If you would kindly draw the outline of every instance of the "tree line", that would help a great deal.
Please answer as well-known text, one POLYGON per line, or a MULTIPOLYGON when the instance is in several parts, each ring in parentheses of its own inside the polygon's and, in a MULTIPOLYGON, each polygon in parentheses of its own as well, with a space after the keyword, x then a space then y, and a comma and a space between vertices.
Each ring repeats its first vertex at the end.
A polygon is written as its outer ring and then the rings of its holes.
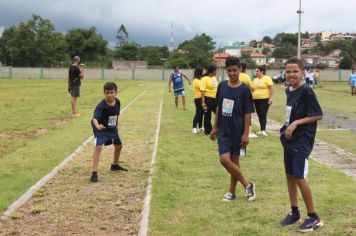
MULTIPOLYGON (((113 59, 126 60, 146 60, 149 65, 158 65, 169 67, 176 65, 182 68, 194 68, 198 66, 204 67, 212 63, 212 59, 216 44, 210 36, 204 33, 196 36, 179 44, 176 50, 169 51, 167 46, 142 46, 129 40, 129 35, 124 25, 120 26, 117 32, 117 43, 114 49, 108 48, 108 42, 97 32, 95 26, 88 29, 80 28, 73 28, 64 33, 56 32, 53 23, 37 15, 32 15, 31 19, 16 26, 12 26, 5 29, 0 39, 0 62, 4 65, 23 67, 58 67, 67 66, 75 55, 80 55, 82 60, 89 66, 97 66, 110 68, 113 59)), ((321 43, 319 37, 317 46, 309 50, 303 51, 302 54, 310 53, 317 54, 322 56, 327 55, 334 49, 340 49, 342 60, 340 64, 341 68, 347 69, 356 63, 356 39, 352 40, 346 40, 332 41, 326 44, 321 43)), ((273 38, 266 36, 260 41, 253 40, 248 44, 261 43, 273 43, 277 48, 272 52, 268 48, 263 49, 262 53, 277 58, 289 58, 297 55, 297 34, 289 33, 279 33, 273 38)), ((254 67, 255 63, 247 54, 243 54, 241 59, 254 67)), ((302 33, 302 38, 309 38, 309 32, 302 33)))

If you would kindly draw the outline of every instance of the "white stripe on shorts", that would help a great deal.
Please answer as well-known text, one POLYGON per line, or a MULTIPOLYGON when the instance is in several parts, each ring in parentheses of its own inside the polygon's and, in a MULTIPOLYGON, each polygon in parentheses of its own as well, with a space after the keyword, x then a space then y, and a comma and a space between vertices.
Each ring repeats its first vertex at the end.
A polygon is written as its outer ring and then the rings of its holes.
POLYGON ((304 178, 306 178, 308 173, 308 160, 309 159, 305 158, 304 171, 304 175, 303 173, 304 178))

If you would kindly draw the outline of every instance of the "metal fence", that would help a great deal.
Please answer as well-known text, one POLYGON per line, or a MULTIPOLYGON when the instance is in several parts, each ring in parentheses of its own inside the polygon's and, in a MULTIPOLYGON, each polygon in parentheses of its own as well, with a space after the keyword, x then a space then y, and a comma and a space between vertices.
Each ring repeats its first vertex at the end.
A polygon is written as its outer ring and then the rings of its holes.
MULTIPOLYGON (((169 69, 138 69, 134 68, 130 69, 122 69, 118 70, 114 69, 94 68, 85 68, 85 79, 118 79, 137 80, 167 80, 173 70, 169 69)), ((68 68, 30 68, 10 67, 0 66, 0 78, 17 79, 66 79, 68 75, 68 68)), ((329 69, 320 71, 320 77, 321 81, 348 81, 348 77, 351 71, 345 70, 329 69)), ((217 76, 220 81, 228 78, 223 68, 218 69, 218 74, 217 76)), ((193 77, 193 69, 185 69, 181 71, 191 78, 193 77)), ((271 76, 279 75, 281 70, 268 70, 267 74, 271 76)), ((253 69, 247 71, 253 79, 255 74, 253 69)))

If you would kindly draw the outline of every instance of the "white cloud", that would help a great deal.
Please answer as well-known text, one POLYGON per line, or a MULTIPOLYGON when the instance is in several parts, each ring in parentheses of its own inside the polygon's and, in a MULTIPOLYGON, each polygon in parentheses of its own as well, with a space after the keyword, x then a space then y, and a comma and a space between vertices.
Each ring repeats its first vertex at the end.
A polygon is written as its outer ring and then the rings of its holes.
MULTIPOLYGON (((259 0, 197 0, 193 1, 189 0, 103 0, 99 1, 91 0, 81 0, 77 1, 61 0, 24 1, 20 0, 0 0, 0 28, 26 21, 30 18, 32 12, 52 21, 58 31, 65 32, 72 27, 86 27, 95 26, 99 32, 109 41, 114 42, 117 29, 121 24, 125 25, 131 40, 144 45, 149 44, 168 44, 171 29, 170 24, 174 21, 174 33, 177 40, 176 44, 183 40, 187 39, 204 32, 212 37, 219 44, 225 44, 231 41, 247 41, 253 39, 262 39, 266 34, 273 38, 277 32, 297 32, 298 15, 296 12, 299 6, 299 0, 275 0, 271 1, 259 0)), ((305 12, 302 16, 302 31, 315 32, 325 30, 331 30, 335 32, 354 32, 356 19, 354 12, 356 8, 356 1, 344 0, 302 0, 302 8, 305 12)))

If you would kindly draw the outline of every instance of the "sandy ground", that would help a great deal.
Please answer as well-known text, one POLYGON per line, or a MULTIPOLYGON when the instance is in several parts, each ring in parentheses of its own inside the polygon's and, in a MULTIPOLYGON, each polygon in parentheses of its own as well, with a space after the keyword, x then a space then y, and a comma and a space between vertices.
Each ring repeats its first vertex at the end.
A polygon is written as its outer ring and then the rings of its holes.
POLYGON ((121 135, 124 145, 119 163, 128 168, 129 172, 113 172, 109 170, 112 159, 113 146, 105 147, 102 153, 99 170, 99 182, 94 184, 89 181, 91 170, 91 159, 93 143, 89 144, 67 167, 58 174, 26 203, 14 213, 12 218, 3 216, 0 221, 0 235, 132 235, 138 233, 140 217, 145 195, 145 189, 149 172, 149 168, 153 147, 160 97, 151 100, 151 105, 145 104, 145 108, 135 109, 135 104, 143 101, 144 97, 137 101, 121 117, 121 135), (146 120, 144 129, 136 123, 136 117, 152 117, 146 120))

